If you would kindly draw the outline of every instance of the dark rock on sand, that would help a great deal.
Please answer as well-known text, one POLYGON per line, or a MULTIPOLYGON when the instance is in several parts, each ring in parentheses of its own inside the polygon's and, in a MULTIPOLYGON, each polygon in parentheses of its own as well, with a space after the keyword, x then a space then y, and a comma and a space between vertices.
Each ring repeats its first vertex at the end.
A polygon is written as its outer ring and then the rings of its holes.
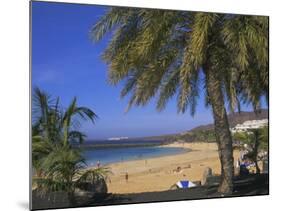
POLYGON ((208 185, 209 182, 210 184, 210 178, 212 178, 212 169, 210 167, 206 167, 204 171, 202 180, 201 184, 204 185, 208 185))
POLYGON ((104 179, 100 178, 101 179, 97 179, 94 183, 88 183, 86 182, 78 184, 80 185, 76 188, 75 193, 75 195, 80 196, 84 196, 90 198, 95 196, 96 195, 106 195, 108 191, 107 185, 104 179))

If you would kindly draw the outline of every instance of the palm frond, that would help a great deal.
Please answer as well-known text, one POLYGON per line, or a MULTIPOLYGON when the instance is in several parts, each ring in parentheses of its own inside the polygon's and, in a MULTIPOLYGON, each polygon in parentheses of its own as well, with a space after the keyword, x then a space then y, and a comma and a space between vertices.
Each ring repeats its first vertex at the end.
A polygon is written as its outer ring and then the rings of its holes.
POLYGON ((164 109, 169 99, 172 98, 177 91, 178 86, 180 77, 180 68, 178 67, 170 71, 168 71, 165 75, 162 80, 161 86, 159 92, 159 97, 157 103, 157 109, 160 111, 164 109))
POLYGON ((81 175, 77 181, 77 183, 81 183, 86 182, 93 183, 97 180, 102 179, 107 180, 110 174, 111 175, 112 175, 112 171, 107 167, 98 167, 100 168, 90 169, 85 171, 81 173, 81 175))
POLYGON ((188 50, 190 53, 192 57, 192 62, 195 68, 195 69, 199 69, 203 64, 205 60, 207 55, 207 51, 210 44, 210 38, 211 30, 213 30, 213 26, 217 20, 218 19, 218 15, 214 13, 205 13, 199 12, 194 15, 194 20, 191 26, 190 43, 188 50))
POLYGON ((70 141, 77 142, 80 144, 84 142, 86 135, 79 131, 78 131, 72 130, 74 131, 69 131, 68 138, 70 141))
MULTIPOLYGON (((201 68, 207 64, 220 72, 221 86, 229 104, 229 109, 233 111, 240 106, 240 101, 251 102, 257 108, 260 95, 268 96, 268 60, 267 56, 268 24, 267 18, 233 15, 196 12, 197 13, 138 9, 129 9, 122 14, 124 8, 116 8, 111 17, 107 15, 100 20, 100 34, 104 35, 103 31, 113 31, 113 38, 102 56, 109 66, 108 77, 109 83, 114 85, 124 82, 124 87, 121 92, 121 98, 130 94, 127 110, 134 105, 138 106, 146 105, 153 97, 158 96, 157 109, 162 110, 165 106, 167 101, 177 94, 178 98, 178 112, 185 112, 188 105, 192 114, 194 114, 199 94, 198 76, 201 68), (260 87, 248 81, 253 77, 245 73, 253 68, 253 62, 260 71, 252 74, 259 74, 260 87), (237 79, 239 74, 245 74, 245 84, 237 79), (170 67, 176 63, 180 63, 180 69, 170 67), (261 91, 253 91, 258 87, 261 91)), ((208 97, 211 93, 205 93, 206 103, 209 103, 208 97)))
POLYGON ((122 21, 130 12, 130 10, 134 10, 129 8, 116 7, 111 9, 110 9, 105 16, 102 17, 92 28, 90 32, 90 37, 91 35, 92 40, 97 41, 101 40, 108 31, 112 30, 113 27, 117 24, 123 23, 122 22, 122 21))

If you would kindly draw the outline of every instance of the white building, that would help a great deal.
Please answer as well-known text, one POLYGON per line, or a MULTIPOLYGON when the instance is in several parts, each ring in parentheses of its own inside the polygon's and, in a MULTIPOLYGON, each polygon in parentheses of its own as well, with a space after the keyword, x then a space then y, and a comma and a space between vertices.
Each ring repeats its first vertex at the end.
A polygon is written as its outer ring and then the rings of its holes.
POLYGON ((268 119, 263 119, 261 120, 253 120, 245 121, 245 122, 241 124, 237 124, 235 127, 231 128, 230 129, 232 133, 240 132, 244 132, 248 130, 249 129, 256 129, 261 128, 267 126, 268 126, 268 119))
POLYGON ((124 140, 130 138, 128 137, 110 137, 112 138, 108 138, 108 140, 124 140))

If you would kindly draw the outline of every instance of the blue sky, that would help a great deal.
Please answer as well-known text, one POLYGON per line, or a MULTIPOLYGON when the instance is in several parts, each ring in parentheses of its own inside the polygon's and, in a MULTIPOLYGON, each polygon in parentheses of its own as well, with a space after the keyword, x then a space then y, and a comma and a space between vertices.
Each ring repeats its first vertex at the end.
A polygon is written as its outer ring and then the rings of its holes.
MULTIPOLYGON (((90 139, 102 139, 110 137, 123 136, 135 137, 157 135, 181 132, 192 128, 198 125, 212 123, 212 117, 211 110, 204 107, 203 98, 202 96, 198 103, 197 112, 193 118, 188 113, 184 114, 177 114, 175 98, 170 101, 165 110, 161 112, 157 112, 155 108, 155 101, 153 100, 146 107, 134 107, 127 114, 125 111, 127 104, 127 99, 120 99, 120 94, 121 86, 114 87, 109 85, 106 77, 107 67, 100 57, 110 38, 110 34, 105 37, 100 43, 93 43, 89 38, 89 33, 91 26, 106 12, 107 7, 92 5, 66 4, 56 3, 32 2, 32 87, 37 86, 54 96, 60 96, 61 102, 63 106, 67 106, 73 97, 77 96, 79 105, 87 106, 98 114, 99 118, 95 125, 86 122, 82 124, 81 130, 85 132, 90 139)), ((243 110, 250 110, 245 105, 243 110)))

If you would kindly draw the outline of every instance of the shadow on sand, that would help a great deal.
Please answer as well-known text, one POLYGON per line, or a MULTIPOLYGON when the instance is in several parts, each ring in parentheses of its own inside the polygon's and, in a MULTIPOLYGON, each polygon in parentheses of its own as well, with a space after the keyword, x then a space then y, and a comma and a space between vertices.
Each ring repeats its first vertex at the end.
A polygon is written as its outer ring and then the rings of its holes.
POLYGON ((211 185, 207 186, 200 186, 189 189, 170 190, 158 192, 137 193, 131 194, 111 194, 111 193, 104 195, 95 197, 91 199, 86 200, 82 198, 77 198, 75 203, 70 202, 67 197, 67 194, 62 192, 51 193, 47 196, 43 197, 37 196, 36 192, 33 192, 33 200, 32 209, 58 208, 73 207, 103 206, 104 205, 118 205, 122 204, 143 203, 153 202, 174 201, 185 200, 206 199, 212 198, 231 197, 250 196, 259 195, 269 195, 269 181, 268 174, 262 174, 256 175, 252 174, 252 175, 243 176, 236 177, 234 183, 234 192, 230 195, 223 195, 217 192, 218 184, 211 185))

